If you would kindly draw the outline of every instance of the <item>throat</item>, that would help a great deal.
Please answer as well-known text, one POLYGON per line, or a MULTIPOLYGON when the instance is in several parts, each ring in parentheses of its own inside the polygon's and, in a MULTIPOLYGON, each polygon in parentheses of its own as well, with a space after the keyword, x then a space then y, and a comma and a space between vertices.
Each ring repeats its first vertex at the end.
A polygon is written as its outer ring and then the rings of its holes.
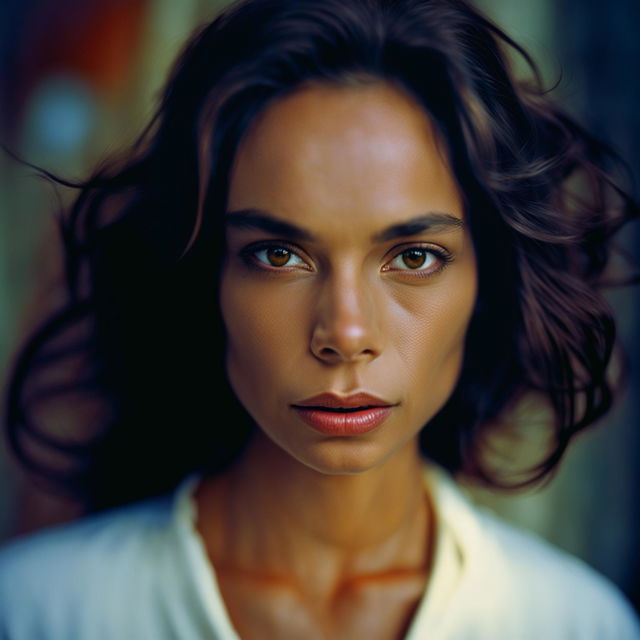
POLYGON ((264 450, 247 453, 241 463, 224 476, 207 479, 197 491, 198 526, 212 563, 232 581, 238 579, 284 585, 329 606, 335 593, 363 593, 374 589, 374 585, 425 582, 430 569, 434 534, 434 512, 424 483, 422 465, 417 465, 414 474, 406 473, 408 463, 401 472, 394 468, 389 475, 377 470, 358 476, 324 476, 306 469, 299 474, 276 460, 266 470, 263 465, 270 455, 264 450), (259 452, 260 462, 254 459, 259 452))
POLYGON ((261 537, 271 531, 277 531, 278 546, 286 539, 295 545, 298 540, 314 540, 319 546, 349 551, 373 547, 384 542, 399 531, 412 528, 416 519, 426 520, 425 505, 427 491, 424 479, 424 464, 412 443, 376 467, 362 473, 333 475, 319 472, 299 462, 266 437, 257 437, 229 476, 229 513, 237 523, 246 518, 245 526, 252 532, 259 532, 261 537))

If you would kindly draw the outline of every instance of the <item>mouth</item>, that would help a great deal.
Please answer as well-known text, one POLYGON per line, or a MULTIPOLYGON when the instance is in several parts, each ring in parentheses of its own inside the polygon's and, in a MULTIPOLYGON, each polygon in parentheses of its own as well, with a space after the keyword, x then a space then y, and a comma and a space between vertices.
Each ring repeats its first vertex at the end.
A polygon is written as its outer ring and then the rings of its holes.
POLYGON ((310 410, 316 410, 332 412, 337 413, 354 413, 371 409, 381 408, 380 407, 370 406, 362 406, 350 408, 343 407, 331 408, 323 406, 303 406, 291 405, 295 407, 293 408, 298 408, 310 410))
POLYGON ((332 393, 324 393, 291 405, 292 409, 296 412, 303 421, 317 431, 325 435, 340 436, 355 436, 370 432, 380 426, 398 404, 386 401, 366 393, 358 393, 343 397, 332 393))

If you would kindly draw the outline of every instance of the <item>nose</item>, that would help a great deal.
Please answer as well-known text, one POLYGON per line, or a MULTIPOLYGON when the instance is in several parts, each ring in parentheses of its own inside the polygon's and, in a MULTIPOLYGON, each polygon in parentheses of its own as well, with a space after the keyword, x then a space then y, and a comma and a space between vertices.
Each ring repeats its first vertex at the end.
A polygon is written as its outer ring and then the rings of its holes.
POLYGON ((310 345, 311 351, 317 359, 327 364, 365 362, 377 358, 381 352, 381 333, 379 329, 379 315, 376 311, 375 296, 371 288, 353 276, 328 278, 318 295, 310 345))

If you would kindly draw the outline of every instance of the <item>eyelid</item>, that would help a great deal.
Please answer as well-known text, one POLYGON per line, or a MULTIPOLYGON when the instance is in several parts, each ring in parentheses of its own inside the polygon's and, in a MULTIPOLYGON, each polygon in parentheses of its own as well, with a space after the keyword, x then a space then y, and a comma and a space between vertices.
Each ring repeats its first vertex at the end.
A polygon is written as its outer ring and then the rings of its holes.
POLYGON ((267 270, 281 271, 296 270, 301 269, 311 271, 313 267, 309 258, 300 248, 286 241, 280 240, 264 240, 249 244, 240 251, 240 255, 245 262, 250 266, 267 270), (280 267, 272 265, 268 265, 256 259, 255 254, 260 251, 271 248, 282 248, 292 253, 308 267, 306 268, 299 266, 292 266, 284 265, 280 267))
POLYGON ((382 267, 382 271, 387 272, 399 273, 422 277, 432 275, 444 269, 449 263, 453 261, 453 255, 442 246, 425 243, 414 242, 395 246, 387 255, 391 254, 382 267), (404 253, 413 249, 430 253, 435 256, 439 263, 437 266, 424 269, 419 268, 417 269, 393 269, 389 267, 390 263, 399 257, 404 253))

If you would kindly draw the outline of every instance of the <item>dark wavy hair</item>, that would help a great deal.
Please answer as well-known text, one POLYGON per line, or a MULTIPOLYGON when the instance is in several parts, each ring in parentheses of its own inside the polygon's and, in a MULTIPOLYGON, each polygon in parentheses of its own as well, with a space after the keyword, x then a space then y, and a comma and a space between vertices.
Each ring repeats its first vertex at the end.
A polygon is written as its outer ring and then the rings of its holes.
POLYGON ((635 202, 617 186, 619 159, 550 100, 530 59, 522 48, 463 0, 245 0, 231 6, 192 38, 173 70, 154 118, 136 144, 80 184, 58 181, 81 190, 72 207, 60 217, 66 267, 66 302, 34 333, 18 354, 8 390, 7 421, 9 440, 18 458, 41 477, 78 492, 94 510, 167 490, 192 469, 224 470, 240 454, 254 427, 227 384, 225 372, 225 333, 218 307, 218 276, 224 249, 223 216, 233 155, 249 124, 269 103, 311 81, 351 86, 374 81, 389 82, 411 93, 439 129, 464 197, 478 259, 479 297, 468 332, 462 374, 448 402, 420 433, 423 453, 453 471, 463 471, 496 486, 505 484, 505 475, 484 460, 482 442, 503 415, 528 391, 547 399, 552 411, 549 446, 519 485, 542 479, 555 467, 573 435, 602 416, 612 404, 612 391, 606 373, 615 343, 614 320, 599 290, 605 276, 613 234, 638 212, 635 202), (533 72, 527 82, 516 82, 508 61, 509 51, 523 56, 533 72))

